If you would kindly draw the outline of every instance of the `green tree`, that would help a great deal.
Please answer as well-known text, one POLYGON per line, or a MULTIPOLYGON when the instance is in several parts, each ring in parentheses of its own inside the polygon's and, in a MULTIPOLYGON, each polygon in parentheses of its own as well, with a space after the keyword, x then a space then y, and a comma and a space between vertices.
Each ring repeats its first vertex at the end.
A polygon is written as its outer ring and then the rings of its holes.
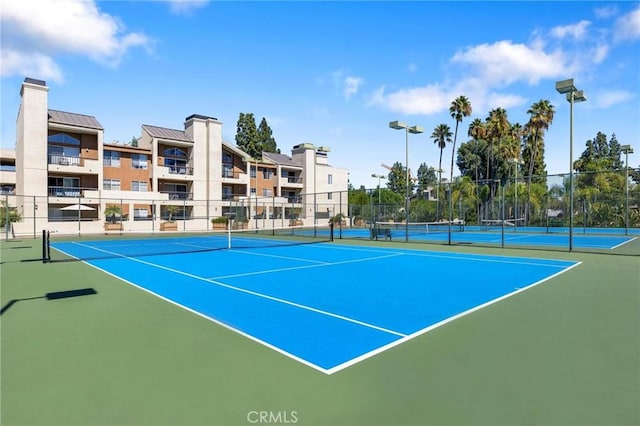
POLYGON ((253 113, 240 113, 237 125, 237 132, 235 138, 237 146, 252 157, 257 158, 262 158, 262 152, 267 152, 280 153, 270 127, 267 122, 266 118, 263 117, 257 128, 255 118, 253 113))
POLYGON ((275 139, 273 138, 272 131, 267 122, 265 118, 263 117, 258 127, 258 145, 261 150, 261 152, 280 153, 280 151, 277 146, 275 139))
POLYGON ((528 170, 527 179, 527 185, 530 186, 533 176, 542 175, 545 168, 543 159, 544 151, 544 135, 551 125, 555 115, 555 107, 546 99, 533 103, 527 112, 530 116, 525 128, 526 140, 525 155, 525 166, 528 170))
MULTIPOLYGON (((387 178, 387 188, 392 191, 399 194, 406 194, 407 190, 406 181, 406 168, 399 162, 395 162, 391 168, 387 178)), ((413 193, 414 185, 411 179, 409 179, 409 193, 412 194, 413 193)))
POLYGON ((4 201, 0 201, 0 228, 5 229, 8 223, 17 222, 21 220, 21 216, 18 212, 16 207, 12 207, 7 205, 6 201, 2 200, 4 201))
POLYGON ((237 146, 252 157, 257 158, 261 158, 262 150, 261 152, 260 140, 253 113, 240 113, 237 125, 237 132, 235 138, 237 146))
POLYGON ((451 158, 450 182, 453 182, 453 178, 454 158, 456 151, 456 146, 458 130, 459 125, 462 121, 464 117, 470 116, 472 112, 472 108, 471 104, 469 100, 466 96, 461 95, 454 100, 451 104, 449 110, 451 117, 455 120, 456 124, 455 128, 451 158))
POLYGON ((434 186, 437 182, 437 176, 435 168, 429 166, 428 167, 426 163, 422 163, 419 167, 417 173, 417 190, 418 194, 422 195, 430 186, 434 186))
POLYGON ((442 178, 442 157, 443 151, 447 143, 452 143, 452 133, 449 126, 445 124, 441 124, 436 127, 432 133, 431 137, 437 145, 440 150, 439 160, 438 175, 439 176, 437 188, 437 197, 436 220, 440 219, 439 218, 439 209, 440 193, 440 189, 442 178))

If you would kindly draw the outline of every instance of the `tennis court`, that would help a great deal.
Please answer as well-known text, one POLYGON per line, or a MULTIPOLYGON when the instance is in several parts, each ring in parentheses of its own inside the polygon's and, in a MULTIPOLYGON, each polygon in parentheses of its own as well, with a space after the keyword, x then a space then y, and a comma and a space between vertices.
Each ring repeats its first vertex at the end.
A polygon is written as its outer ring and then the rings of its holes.
POLYGON ((228 251, 227 242, 188 235, 189 247, 179 238, 104 236, 55 238, 52 244, 86 261, 71 260, 52 247, 52 263, 42 263, 40 239, 0 242, 1 281, 2 425, 121 425, 247 425, 260 412, 291 421, 293 415, 302 425, 531 424, 638 424, 638 275, 638 256, 482 247, 413 244, 402 241, 328 240, 325 229, 312 230, 306 234, 320 236, 313 245, 301 232, 297 245, 274 238, 231 239, 235 247, 228 251))
MULTIPOLYGON (((565 227, 558 228, 513 226, 510 222, 503 229, 501 225, 485 226, 466 226, 458 224, 452 224, 451 228, 445 223, 426 222, 422 223, 409 223, 408 228, 402 223, 392 223, 382 222, 375 225, 375 229, 388 229, 392 241, 404 241, 408 229, 409 240, 417 242, 449 243, 449 232, 451 232, 451 244, 509 245, 516 246, 560 248, 569 246, 569 230, 565 227)), ((589 229, 575 228, 573 234, 573 246, 578 249, 612 250, 634 241, 640 236, 640 230, 631 228, 626 236, 624 229, 589 229)), ((349 228, 340 231, 340 237, 345 238, 367 239, 371 238, 371 231, 367 229, 359 229, 349 228)))
POLYGON ((135 240, 107 240, 55 242, 50 245, 56 251, 77 259, 84 259, 92 266, 163 299, 217 323, 317 370, 331 374, 412 339, 439 326, 543 282, 578 266, 580 262, 550 259, 423 251, 402 248, 360 247, 324 242, 308 244, 261 236, 252 238, 250 233, 244 233, 230 240, 226 234, 172 238, 150 238, 135 240))

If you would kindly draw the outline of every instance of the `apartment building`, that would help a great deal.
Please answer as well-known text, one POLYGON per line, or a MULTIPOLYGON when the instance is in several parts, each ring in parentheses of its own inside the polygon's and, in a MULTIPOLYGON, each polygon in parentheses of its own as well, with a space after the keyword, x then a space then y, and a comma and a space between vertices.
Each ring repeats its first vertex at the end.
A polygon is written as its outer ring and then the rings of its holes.
POLYGON ((152 232, 164 230, 166 221, 176 224, 165 229, 191 231, 212 229, 211 219, 223 216, 249 222, 249 227, 287 226, 291 217, 299 218, 307 225, 334 214, 347 212, 348 170, 329 166, 326 150, 307 143, 294 146, 291 155, 264 153, 261 158, 254 158, 222 138, 222 122, 213 117, 195 114, 186 117, 183 130, 143 124, 137 144, 105 143, 103 127, 95 116, 50 109, 48 103, 48 88, 45 81, 26 78, 20 87, 21 103, 18 114, 15 152, 3 152, 0 173, 2 191, 15 193, 14 202, 22 220, 14 224, 14 234, 34 234, 43 228, 64 234, 102 232, 107 228, 128 232, 152 232))

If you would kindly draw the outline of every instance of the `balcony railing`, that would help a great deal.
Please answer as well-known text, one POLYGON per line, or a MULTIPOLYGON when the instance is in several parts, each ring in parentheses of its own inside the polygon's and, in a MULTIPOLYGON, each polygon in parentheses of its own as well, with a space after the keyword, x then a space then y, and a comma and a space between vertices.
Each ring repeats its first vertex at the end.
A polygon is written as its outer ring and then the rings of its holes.
POLYGON ((70 166, 81 166, 81 157, 77 156, 56 155, 48 154, 48 164, 52 164, 70 166))
POLYGON ((170 174, 187 175, 193 175, 194 171, 193 167, 170 165, 172 166, 167 166, 170 174))
POLYGON ((232 170, 224 170, 223 168, 222 173, 222 177, 225 178, 237 179, 243 174, 247 174, 245 173, 232 170))
POLYGON ((84 188, 76 187, 54 186, 48 186, 48 195, 58 197, 72 197, 77 198, 83 196, 84 190, 93 191, 97 191, 99 188, 84 188))
POLYGON ((237 201, 241 199, 245 198, 248 196, 244 193, 240 194, 236 194, 224 193, 222 195, 222 200, 227 201, 237 201))
POLYGON ((193 198, 193 194, 192 192, 170 191, 161 191, 161 193, 165 193, 169 195, 168 196, 169 200, 192 200, 193 198))

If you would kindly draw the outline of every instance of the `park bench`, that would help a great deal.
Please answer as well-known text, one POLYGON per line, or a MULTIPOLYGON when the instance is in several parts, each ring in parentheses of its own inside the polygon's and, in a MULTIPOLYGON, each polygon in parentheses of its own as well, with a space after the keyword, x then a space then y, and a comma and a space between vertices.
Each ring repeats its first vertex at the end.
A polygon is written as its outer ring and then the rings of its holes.
POLYGON ((384 238, 384 241, 385 240, 389 239, 391 242, 391 230, 387 228, 371 228, 371 239, 375 239, 377 242, 378 238, 384 238))

